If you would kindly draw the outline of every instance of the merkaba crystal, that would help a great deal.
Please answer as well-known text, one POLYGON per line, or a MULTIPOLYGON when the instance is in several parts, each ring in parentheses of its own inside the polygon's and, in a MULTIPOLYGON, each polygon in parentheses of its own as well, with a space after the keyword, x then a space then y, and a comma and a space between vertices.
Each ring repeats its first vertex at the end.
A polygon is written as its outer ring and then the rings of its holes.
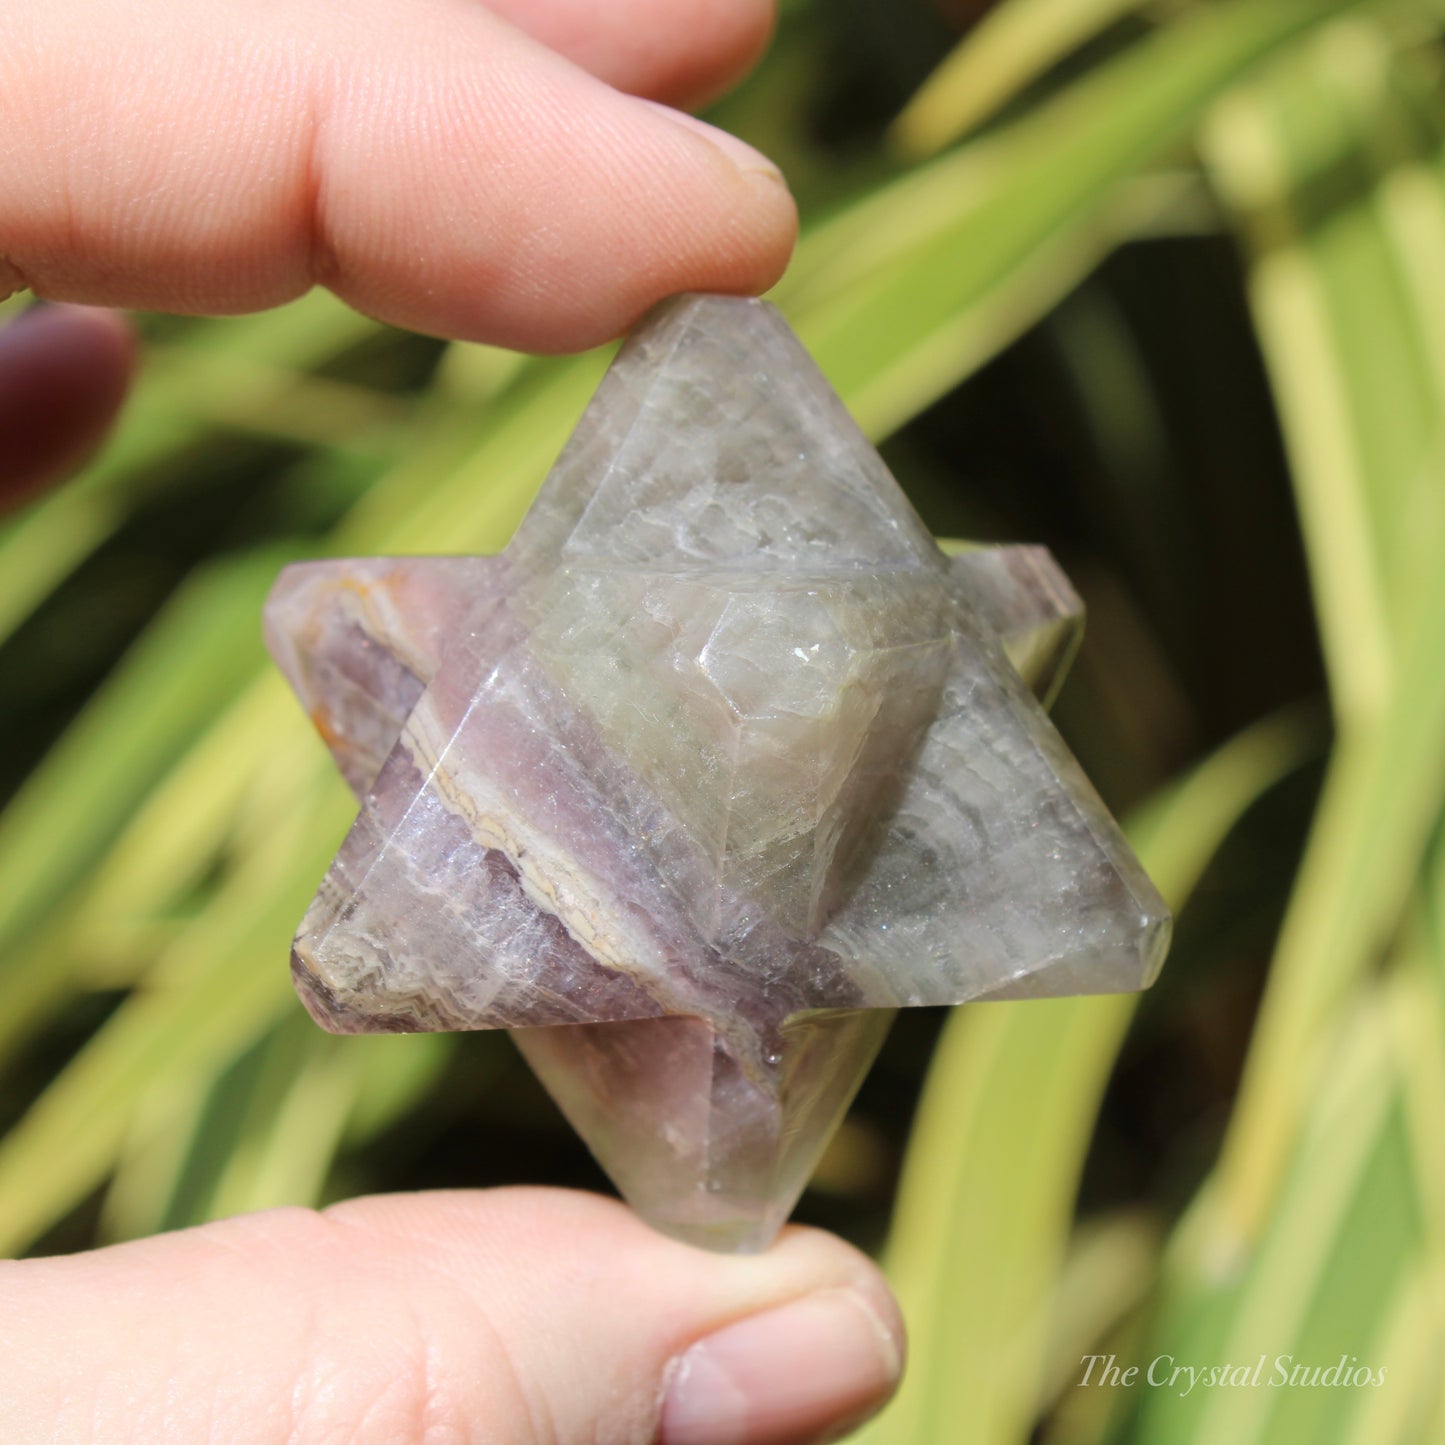
POLYGON ((1081 607, 1045 551, 1015 546, 945 556, 780 315, 757 300, 687 295, 657 308, 622 349, 512 542, 500 556, 331 560, 288 567, 267 604, 268 644, 362 803, 360 813, 302 924, 292 954, 297 989, 316 1020, 335 1032, 506 1028, 623 1194, 657 1229, 715 1249, 763 1249, 783 1223, 900 1007, 1141 989, 1156 975, 1170 934, 1167 909, 1043 711, 1080 634, 1081 607))

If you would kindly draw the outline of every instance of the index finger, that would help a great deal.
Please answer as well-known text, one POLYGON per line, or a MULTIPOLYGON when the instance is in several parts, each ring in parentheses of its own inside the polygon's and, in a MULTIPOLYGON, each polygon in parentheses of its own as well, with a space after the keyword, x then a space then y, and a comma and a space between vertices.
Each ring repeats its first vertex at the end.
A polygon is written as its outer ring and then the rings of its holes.
POLYGON ((187 312, 231 313, 280 304, 319 282, 377 318, 422 331, 543 351, 581 347, 615 334, 657 297, 681 290, 761 291, 783 270, 795 235, 795 210, 774 169, 757 153, 689 119, 613 90, 479 7, 456 0, 358 0, 341 11, 319 0, 274 5, 211 0, 181 8, 160 0, 72 0, 64 7, 10 7, 0 22, 0 294, 26 284, 52 299, 187 312))

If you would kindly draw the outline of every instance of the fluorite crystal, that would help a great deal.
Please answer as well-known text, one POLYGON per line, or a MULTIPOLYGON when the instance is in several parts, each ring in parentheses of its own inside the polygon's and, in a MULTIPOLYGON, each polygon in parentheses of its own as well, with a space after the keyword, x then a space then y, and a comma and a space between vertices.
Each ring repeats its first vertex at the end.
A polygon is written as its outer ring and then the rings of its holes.
POLYGON ((499 556, 323 561, 287 568, 266 609, 269 645, 361 801, 361 811, 301 926, 292 955, 295 984, 315 1019, 336 1032, 506 1028, 630 1203, 658 1229, 717 1249, 761 1249, 780 1228, 900 1006, 1140 989, 1153 979, 1168 941, 1168 912, 1040 706, 1066 666, 1082 622, 1076 596, 1042 548, 1008 547, 945 557, 779 314, 760 301, 693 295, 659 307, 624 346, 510 546, 499 556))

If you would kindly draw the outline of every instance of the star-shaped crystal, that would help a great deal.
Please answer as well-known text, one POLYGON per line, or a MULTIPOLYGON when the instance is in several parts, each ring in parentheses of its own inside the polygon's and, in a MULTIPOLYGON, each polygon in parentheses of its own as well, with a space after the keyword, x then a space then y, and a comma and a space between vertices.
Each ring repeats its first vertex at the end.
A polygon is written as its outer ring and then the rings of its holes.
POLYGON ((1067 664, 1082 623, 1077 598, 1043 549, 1017 546, 945 556, 779 314, 759 301, 692 295, 659 307, 624 346, 510 546, 499 556, 324 561, 288 567, 267 604, 268 643, 359 798, 362 809, 302 924, 292 956, 297 989, 318 1023, 339 1032, 506 1028, 625 1196, 657 1228, 718 1249, 763 1248, 780 1228, 900 1006, 1139 989, 1153 980, 1168 942, 1169 913, 1025 681, 1047 696, 1067 664))

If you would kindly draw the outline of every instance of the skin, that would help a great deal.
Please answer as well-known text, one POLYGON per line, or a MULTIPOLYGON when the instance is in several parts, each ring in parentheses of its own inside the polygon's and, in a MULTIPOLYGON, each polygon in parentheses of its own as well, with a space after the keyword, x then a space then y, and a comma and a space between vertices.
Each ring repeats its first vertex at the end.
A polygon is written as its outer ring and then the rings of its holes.
MULTIPOLYGON (((358 308, 403 327, 539 351, 577 349, 616 335, 655 300, 682 289, 758 292, 781 274, 796 236, 786 187, 765 160, 656 103, 690 104, 727 88, 762 51, 773 19, 762 0, 193 0, 59 0, 0 12, 0 297, 26 287, 49 302, 0 333, 0 507, 71 472, 106 434, 137 361, 126 323, 110 307, 224 314, 274 306, 321 283, 358 308)), ((666 1430, 667 1362, 729 1324, 794 1301, 829 1301, 851 1289, 897 1341, 897 1313, 874 1266, 836 1238, 795 1228, 759 1258, 716 1257, 656 1236, 614 1202, 559 1191, 510 1190, 361 1199, 322 1212, 279 1210, 64 1259, 0 1263, 0 1413, 7 1441, 124 1442, 424 1442, 647 1442, 666 1430)), ((744 1438, 787 1445, 882 1403, 891 1382, 854 1373, 835 1392, 770 1423, 761 1409, 744 1438)), ((827 1375, 806 1338, 788 1344, 791 1382, 827 1375)))
MULTIPOLYGON (((795 207, 774 168, 739 144, 655 102, 712 94, 740 75, 766 42, 772 14, 761 0, 502 0, 348 0, 338 26, 336 0, 57 0, 57 4, 0 9, 0 298, 24 288, 54 301, 220 315, 276 306, 321 283, 367 314, 418 331, 545 352, 579 349, 620 334, 652 301, 681 290, 762 291, 782 274, 796 234, 795 207)), ((56 438, 94 429, 115 387, 78 384, 87 367, 124 379, 129 363, 110 322, 95 319, 93 355, 78 335, 71 344, 75 414, 54 410, 56 438)), ((37 447, 23 485, 45 474, 37 447)), ((15 337, 3 365, 13 388, 15 337)))
MULTIPOLYGON (((61 1260, 11 1263, 0 1268, 0 1336, 7 1344, 0 1400, 7 1441, 314 1445, 464 1445, 644 1445, 654 1439, 667 1363, 695 1340, 735 1320, 834 1285, 862 1289, 881 1311, 892 1309, 870 1263, 827 1234, 792 1228, 764 1257, 713 1256, 657 1236, 614 1202, 564 1190, 510 1189, 369 1198, 325 1211, 275 1210, 61 1260)), ((758 1436, 778 1443, 816 1438, 807 1433, 758 1436)))

